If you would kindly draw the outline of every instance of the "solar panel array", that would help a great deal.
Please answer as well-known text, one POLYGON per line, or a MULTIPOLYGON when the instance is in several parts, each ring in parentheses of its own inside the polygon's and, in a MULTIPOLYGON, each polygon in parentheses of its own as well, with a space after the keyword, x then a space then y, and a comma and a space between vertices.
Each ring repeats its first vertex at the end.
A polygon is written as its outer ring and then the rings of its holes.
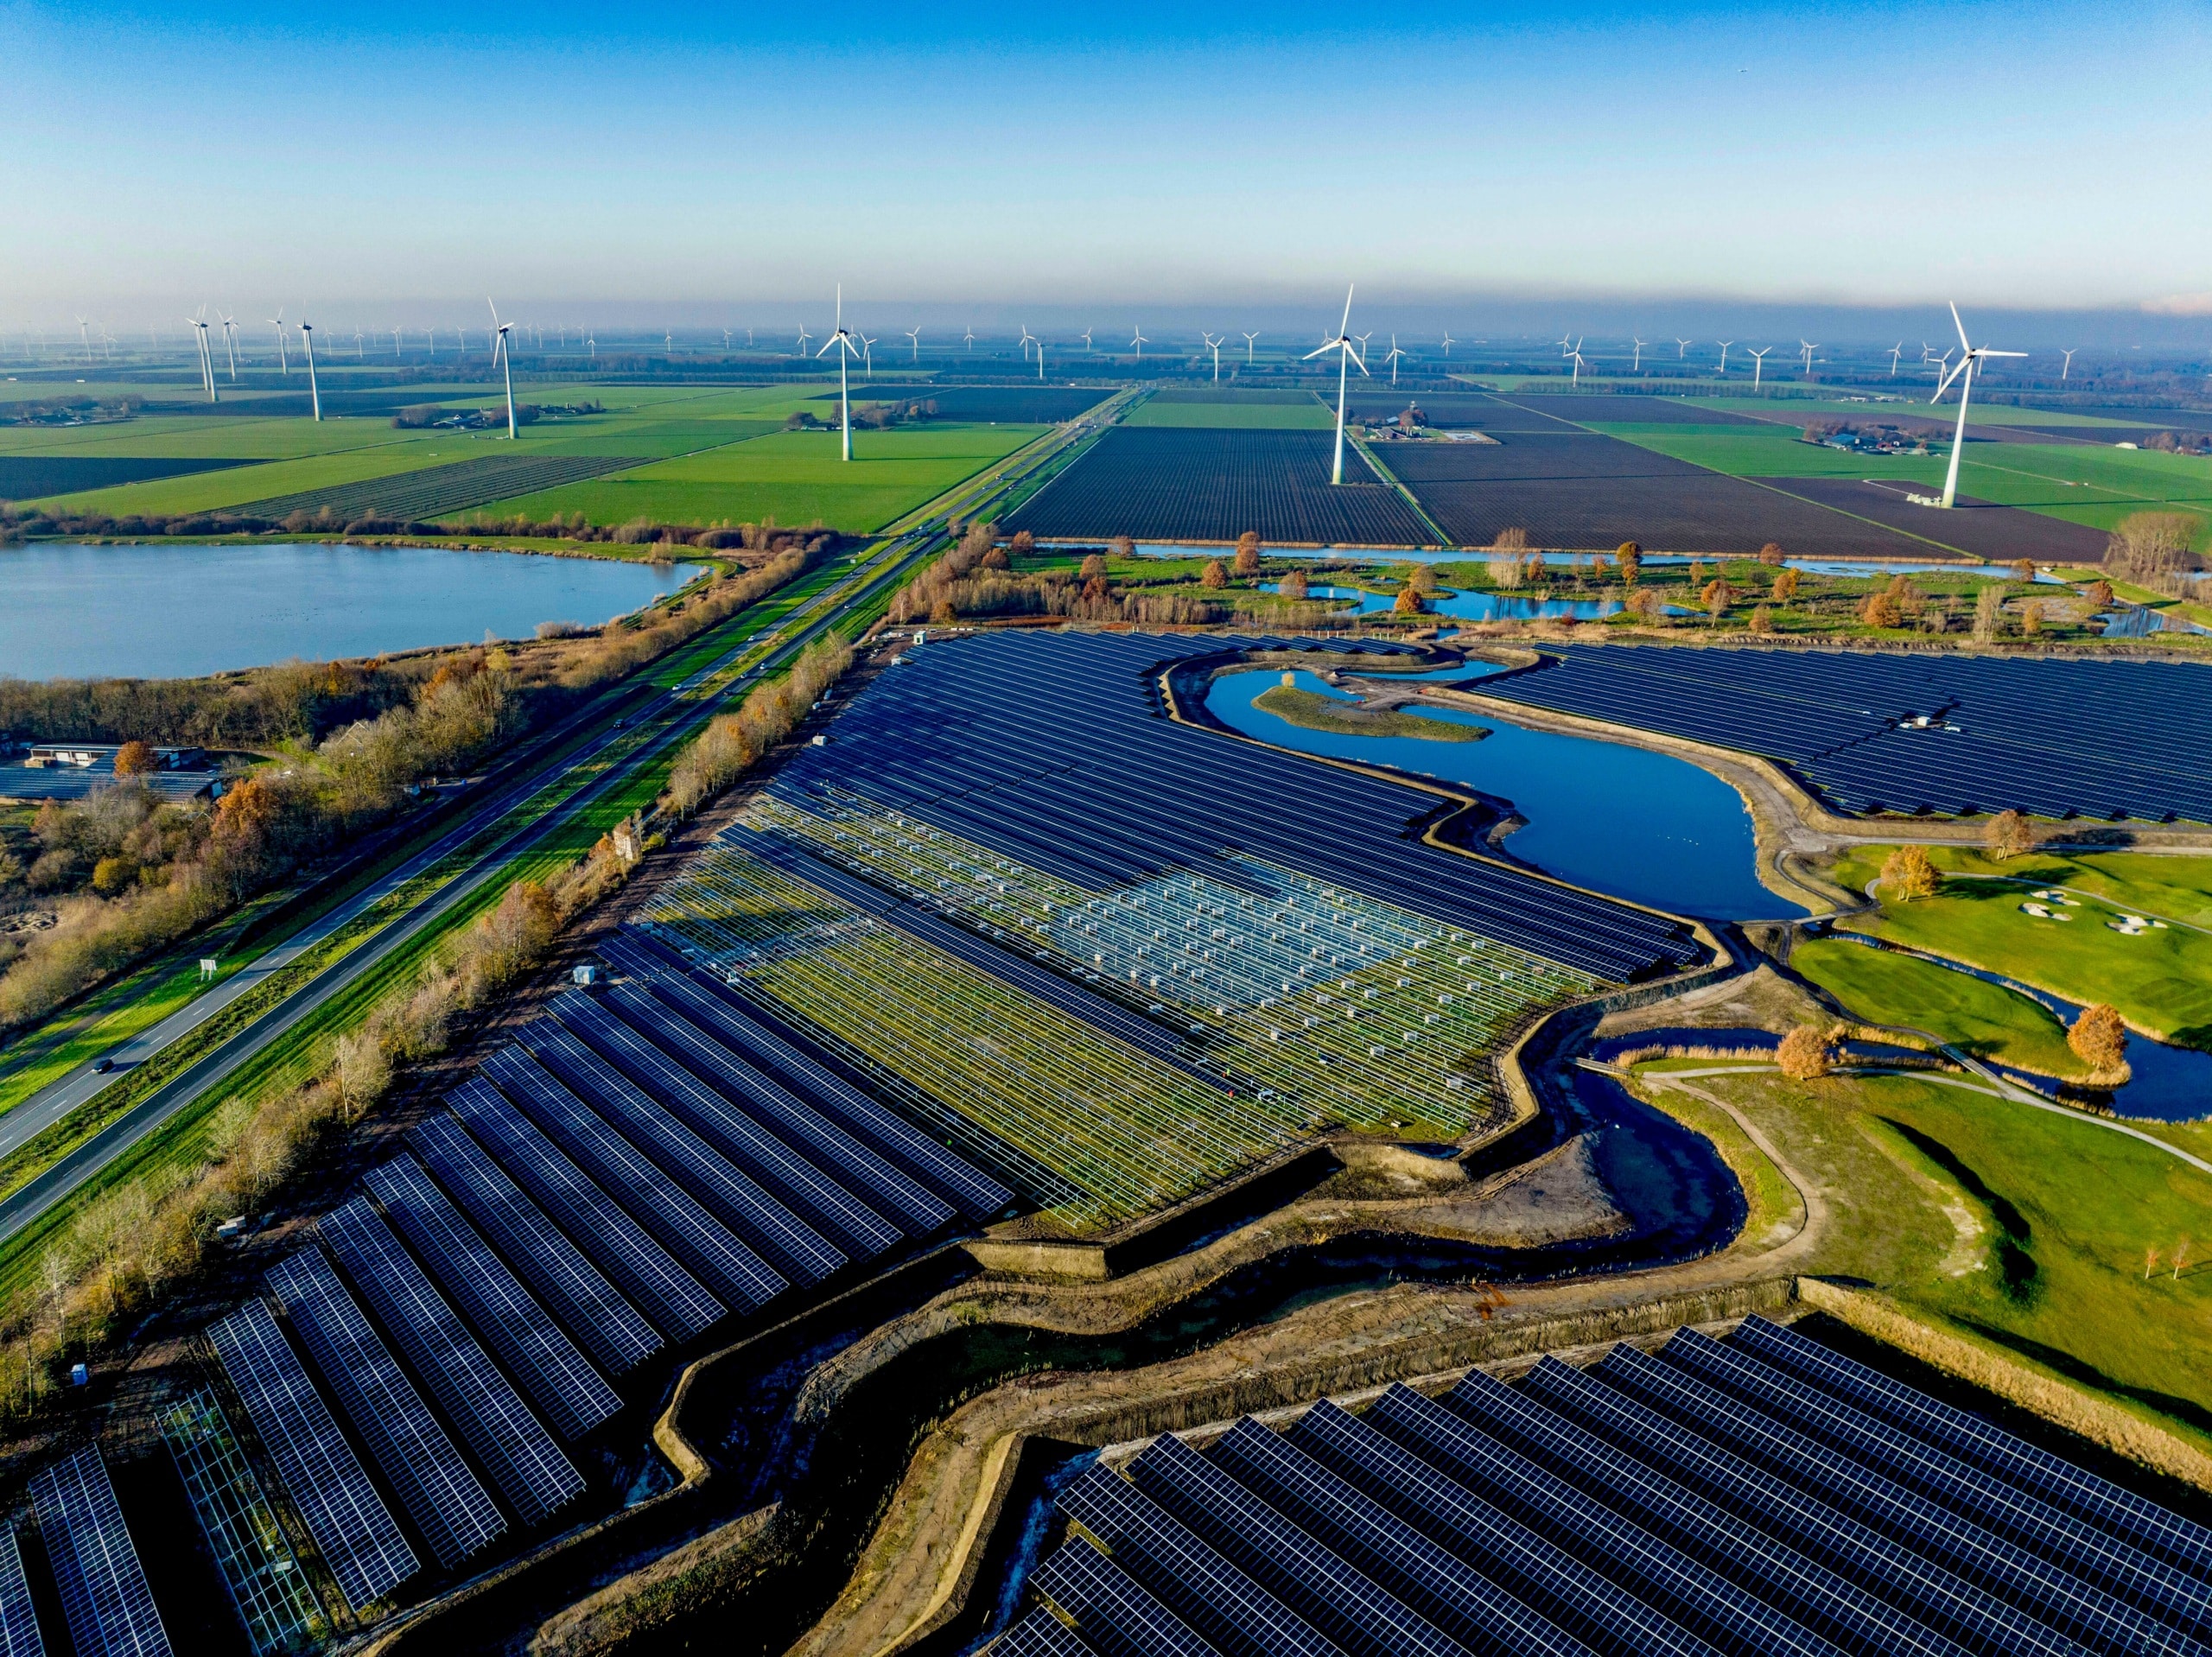
POLYGON ((12 1528, 0 1528, 0 1657, 44 1657, 45 1650, 17 1539, 12 1528))
POLYGON ((1321 647, 1273 638, 997 632, 929 644, 874 684, 840 716, 834 742, 803 751, 780 770, 769 791, 777 799, 811 810, 859 799, 879 809, 897 810, 1090 891, 1106 891, 1183 868, 1238 882, 1223 857, 1235 852, 1288 866, 1382 903, 1415 893, 1423 913, 1606 979, 1624 980, 1688 962, 1700 953, 1688 933, 1667 920, 1503 867, 1424 847, 1406 829, 1437 809, 1437 797, 1415 788, 1165 719, 1154 675, 1178 659, 1241 648, 1321 647))
POLYGON ((2212 1654, 2212 1584, 2198 1565, 2212 1532, 1779 1326, 1753 1317, 1725 1342, 1678 1330, 1656 1356, 1622 1345, 1585 1371, 1547 1357, 1515 1385, 1476 1370, 1440 1400, 1395 1386, 1357 1417, 1323 1401, 1281 1432, 1246 1419, 1201 1451, 1171 1436, 1151 1443, 1118 1474, 1095 1465, 1064 1489, 1058 1506, 1070 1533, 1030 1578, 1039 1606, 993 1649, 1027 1653, 1068 1628, 1099 1652, 1271 1654, 1637 1654, 1930 1657, 2212 1654))
POLYGON ((2212 821, 2212 676, 2195 663, 2004 658, 1921 653, 1611 646, 1547 646, 1545 666, 1484 682, 1482 694, 1762 754, 1786 764, 1845 812, 1966 814, 2016 809, 2047 817, 2212 821))
POLYGON ((89 1446, 43 1465, 29 1482, 35 1518, 52 1569, 73 1647, 80 1657, 168 1657, 172 1649, 98 1446, 89 1446))

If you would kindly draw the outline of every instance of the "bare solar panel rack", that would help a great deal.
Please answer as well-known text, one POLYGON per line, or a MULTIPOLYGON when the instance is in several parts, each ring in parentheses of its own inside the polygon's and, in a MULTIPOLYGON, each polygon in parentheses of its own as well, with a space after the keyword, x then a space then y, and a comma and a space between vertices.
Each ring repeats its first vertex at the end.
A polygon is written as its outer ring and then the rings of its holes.
POLYGON ((484 1550, 507 1531, 507 1522, 317 1248, 310 1247, 290 1256, 266 1274, 266 1282, 284 1307, 309 1355, 440 1563, 451 1568, 484 1550))
POLYGON ((448 1420, 524 1522, 535 1526, 585 1493, 585 1481, 467 1329, 365 1197, 356 1197, 323 1216, 317 1226, 321 1235, 448 1420))
POLYGON ((69 1456, 49 1462, 31 1476, 29 1489, 41 1535, 52 1565, 73 1647, 79 1657, 169 1657, 172 1649, 99 1449, 90 1445, 69 1456))
MULTIPOLYGON (((687 1341, 727 1317, 728 1309, 509 1101, 481 1078, 473 1078, 446 1096, 455 1114, 519 1186, 662 1331, 677 1342, 687 1341)), ((455 1146, 457 1165, 467 1165, 455 1146)))
POLYGON ((738 1309, 750 1311, 790 1286, 786 1279, 575 1095, 520 1049, 510 1047, 493 1055, 482 1066, 484 1075, 510 1094, 515 1103, 690 1270, 738 1309))
POLYGON ((328 1633, 328 1622, 266 1496, 211 1390, 202 1387, 170 1404, 162 1413, 162 1431, 234 1608, 257 1657, 272 1657, 328 1633))
POLYGON ((45 1649, 16 1533, 10 1527, 0 1528, 0 1657, 44 1657, 45 1649))
POLYGON ((256 1432, 275 1463, 279 1477, 352 1609, 359 1610, 384 1597, 421 1568, 416 1555, 264 1303, 257 1298, 207 1330, 208 1338, 256 1432))
POLYGON ((483 1239, 474 1231, 414 1158, 403 1155, 367 1173, 363 1184, 478 1333, 565 1438, 579 1438, 620 1412, 621 1400, 483 1239))

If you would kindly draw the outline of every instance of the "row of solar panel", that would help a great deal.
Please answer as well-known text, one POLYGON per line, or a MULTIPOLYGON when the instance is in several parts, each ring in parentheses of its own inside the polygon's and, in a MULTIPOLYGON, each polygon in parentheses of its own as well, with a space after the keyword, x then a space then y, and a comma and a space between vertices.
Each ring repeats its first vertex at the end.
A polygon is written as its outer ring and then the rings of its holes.
MULTIPOLYGON (((167 1657, 173 1649, 98 1445, 89 1445, 40 1467, 29 1482, 30 1515, 48 1565, 67 1628, 68 1646, 82 1657, 167 1657)), ((46 1648, 22 1554, 14 1529, 0 1527, 0 1657, 42 1657, 46 1648)))
POLYGON ((1116 1474, 1094 1466, 1064 1491, 1058 1508, 1075 1530, 1031 1579, 1040 1605, 994 1648, 1012 1653, 1096 1650, 1120 1654, 1890 1654, 1955 1657, 1964 1654, 2205 1653, 2212 1631, 2212 1532, 1778 1326, 1752 1319, 1725 1343, 1680 1330, 1658 1357, 1619 1347, 1586 1374, 1548 1358, 1515 1387, 1477 1371, 1440 1401, 1395 1387, 1358 1419, 1325 1401, 1281 1435, 1247 1419, 1202 1452, 1164 1437, 1116 1474))
POLYGON ((1666 920, 1477 860, 1441 855, 1408 841, 1408 824, 1437 809, 1437 798, 1417 789, 1219 736, 1154 715, 1150 670, 1164 660, 1221 650, 1219 638, 997 633, 931 647, 899 673, 877 680, 841 718, 836 743, 803 753, 780 772, 771 791, 802 809, 855 797, 906 813, 1090 890, 1141 881, 1172 867, 1214 867, 1229 848, 1291 865, 1386 901, 1418 891, 1424 912, 1607 978, 1625 979, 1694 958, 1694 942, 1666 920), (1326 820, 1333 833, 1317 840, 1302 825, 1326 820))
MULTIPOLYGON (((410 1151, 369 1173, 366 1191, 321 1220, 320 1240, 269 1273, 270 1286, 307 1356, 429 1555, 447 1568, 474 1557, 506 1533, 509 1514, 535 1527, 584 1494, 585 1481, 556 1441, 586 1435, 622 1407, 607 1379, 780 1292, 1008 1200, 1008 1191, 825 1072, 783 1066, 811 1103, 766 1074, 776 1040, 649 941, 632 938, 610 952, 636 965, 641 980, 598 1000, 567 995, 502 1053, 448 1098, 452 1110, 410 1131, 410 1151), (893 1220, 853 1195, 864 1189, 893 1220)), ((208 1330, 214 1349, 348 1602, 358 1609, 384 1598, 419 1569, 418 1556, 265 1303, 252 1301, 208 1330)))

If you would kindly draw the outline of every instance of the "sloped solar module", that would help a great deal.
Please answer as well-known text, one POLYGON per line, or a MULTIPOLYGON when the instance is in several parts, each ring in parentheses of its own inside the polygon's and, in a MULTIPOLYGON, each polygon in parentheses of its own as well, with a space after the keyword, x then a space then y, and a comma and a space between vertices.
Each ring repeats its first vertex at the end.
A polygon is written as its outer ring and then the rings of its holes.
POLYGON ((1031 1579, 1030 1587, 1047 1603, 1060 1609, 1080 1628, 1092 1628, 1094 1639, 1116 1657, 1216 1657, 1215 1648, 1084 1538, 1072 1534, 1043 1562, 1031 1579))
POLYGON ((622 1401, 486 1243, 475 1233, 413 1157, 399 1157, 370 1172, 363 1182, 397 1230, 425 1263, 470 1324, 564 1438, 578 1438, 619 1412, 622 1401))
POLYGON ((585 1491, 584 1480, 463 1324, 365 1197, 356 1197, 321 1217, 319 1233, 407 1360, 416 1375, 524 1523, 537 1525, 585 1491))
POLYGON ((448 1101, 470 1109, 485 1138, 511 1165, 515 1178, 453 1116, 435 1117, 410 1131, 410 1142, 444 1186, 523 1277, 558 1311, 567 1329, 613 1372, 626 1372, 663 1347, 662 1337, 592 1261, 595 1257, 677 1340, 689 1339, 725 1315, 719 1304, 492 1089, 472 1080, 448 1101), (556 1220, 589 1245, 582 1249, 556 1223, 556 1220))
POLYGON ((172 1649, 99 1451, 91 1446, 48 1463, 31 1476, 29 1493, 59 1593, 72 1644, 80 1657, 168 1657, 172 1649))
POLYGON ((207 1329, 208 1339, 289 1496, 351 1607, 358 1611, 385 1597, 420 1568, 415 1554, 264 1302, 257 1298, 207 1329))
POLYGON ((44 1646, 16 1537, 12 1527, 0 1529, 0 1657, 44 1657, 44 1646))
POLYGON ((1048 1611, 1039 1608, 1014 1623, 988 1648, 994 1657, 1097 1657, 1096 1649, 1048 1611))
POLYGON ((312 1247, 295 1254, 267 1273, 266 1279, 323 1379, 441 1565, 454 1568, 496 1541, 507 1530, 507 1522, 319 1250, 312 1247))

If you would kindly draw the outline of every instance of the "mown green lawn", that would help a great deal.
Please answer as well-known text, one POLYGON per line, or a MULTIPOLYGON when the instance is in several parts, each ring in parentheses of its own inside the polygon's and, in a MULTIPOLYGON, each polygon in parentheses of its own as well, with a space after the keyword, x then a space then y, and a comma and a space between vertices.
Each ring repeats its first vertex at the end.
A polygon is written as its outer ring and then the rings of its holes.
POLYGON ((532 515, 581 511, 596 524, 620 524, 639 517, 678 523, 766 522, 799 526, 818 522, 849 533, 870 534, 1052 429, 1037 425, 947 423, 855 432, 853 461, 842 461, 836 432, 780 431, 750 441, 496 504, 485 511, 532 515))
MULTIPOLYGON (((1947 879, 1936 896, 1908 904, 1890 904, 1851 924, 1872 935, 1955 958, 2079 1002, 2109 1001, 2132 1023, 2165 1039, 2212 1047, 2212 858, 2102 853, 2070 856, 2042 853, 2000 865, 1966 848, 1933 848, 1929 854, 1940 869, 2003 879, 1947 879), (2067 924, 2038 919, 2020 911, 2034 889, 2061 886, 2085 899, 2067 924), (2123 913, 2166 919, 2170 924, 2130 937, 2106 924, 2123 913)), ((1834 874, 1840 884, 1861 891, 1878 872, 1886 848, 1869 848, 1840 860, 1834 874)))
POLYGON ((2048 1009, 2027 996, 1924 962, 1842 941, 1812 941, 1796 946, 1789 963, 1796 970, 1828 991, 1859 1018, 1875 1023, 1910 1026, 1927 1032, 1984 1059, 2046 1076, 2076 1077, 2086 1070, 2067 1045, 2065 1027, 2048 1009))

